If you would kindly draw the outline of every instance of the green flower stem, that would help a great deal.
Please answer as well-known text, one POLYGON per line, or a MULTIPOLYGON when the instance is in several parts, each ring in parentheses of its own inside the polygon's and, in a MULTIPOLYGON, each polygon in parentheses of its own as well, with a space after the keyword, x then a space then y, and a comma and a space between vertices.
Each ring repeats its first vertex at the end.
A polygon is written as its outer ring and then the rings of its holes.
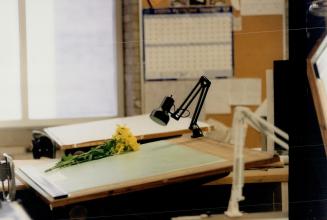
POLYGON ((114 155, 116 154, 114 150, 115 144, 116 146, 116 141, 114 140, 109 140, 104 144, 99 146, 88 151, 78 155, 70 155, 72 154, 67 155, 63 155, 63 156, 60 161, 56 163, 56 165, 44 171, 48 172, 58 168, 62 168, 74 165, 81 163, 88 162, 88 161, 100 159, 105 157, 114 155))
POLYGON ((124 153, 130 151, 134 151, 139 149, 139 145, 136 138, 132 134, 129 129, 125 126, 121 126, 117 125, 116 133, 112 137, 112 139, 107 141, 103 144, 91 149, 87 152, 82 153, 78 155, 63 155, 60 161, 59 161, 52 167, 48 168, 45 172, 48 172, 58 168, 62 168, 90 161, 95 160, 114 155, 124 153))

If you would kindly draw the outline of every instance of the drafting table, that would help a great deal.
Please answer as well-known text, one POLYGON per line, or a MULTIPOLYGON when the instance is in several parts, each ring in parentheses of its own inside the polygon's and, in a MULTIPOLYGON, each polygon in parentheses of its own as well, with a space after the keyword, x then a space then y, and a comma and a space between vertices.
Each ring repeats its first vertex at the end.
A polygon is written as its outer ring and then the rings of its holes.
MULTIPOLYGON (((289 201, 288 196, 288 169, 289 171, 288 166, 284 166, 284 167, 275 168, 263 169, 245 170, 244 173, 244 182, 245 184, 254 183, 275 183, 279 184, 280 190, 281 199, 282 211, 284 212, 288 212, 288 205, 289 201)), ((232 173, 229 174, 229 175, 223 178, 207 183, 206 185, 221 185, 232 184, 233 179, 232 178, 232 173)))
MULTIPOLYGON (((108 119, 84 123, 45 128, 44 130, 49 136, 53 140, 64 150, 74 148, 87 147, 99 145, 111 138, 115 131, 117 125, 126 125, 138 140, 145 140, 182 135, 191 132, 188 128, 192 118, 182 118, 178 121, 171 119, 167 126, 160 126, 151 120, 148 114, 144 115, 132 116, 128 117, 108 119)), ((211 125, 199 121, 198 124, 203 131, 209 131, 211 125)))
MULTIPOLYGON (((22 166, 17 171, 17 176, 30 186, 52 207, 58 207, 79 202, 140 190, 158 187, 180 182, 213 176, 231 171, 233 163, 233 147, 229 145, 219 143, 206 137, 196 139, 184 138, 178 138, 165 141, 160 141, 143 144, 140 151, 130 153, 101 159, 47 173, 42 173, 43 170, 54 164, 54 160, 49 164, 34 166, 22 166), (33 178, 29 178, 31 173, 40 175, 47 180, 65 191, 69 196, 65 198, 55 199, 33 178)), ((274 162, 279 159, 266 152, 260 152, 246 149, 244 153, 246 167, 256 166, 262 164, 274 162)))

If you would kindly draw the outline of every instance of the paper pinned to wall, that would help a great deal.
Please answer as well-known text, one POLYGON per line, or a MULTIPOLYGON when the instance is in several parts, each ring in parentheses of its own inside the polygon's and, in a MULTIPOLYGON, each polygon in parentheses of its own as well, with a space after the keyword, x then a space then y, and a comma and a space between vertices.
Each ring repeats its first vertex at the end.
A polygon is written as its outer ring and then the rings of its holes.
POLYGON ((239 11, 240 9, 240 0, 231 0, 231 4, 234 9, 239 11))
POLYGON ((285 1, 283 0, 241 0, 240 9, 242 17, 243 16, 263 15, 281 15, 284 13, 285 5, 285 1))
POLYGON ((208 114, 230 114, 231 112, 230 97, 230 80, 228 79, 224 79, 220 80, 213 80, 211 81, 212 83, 205 101, 205 112, 208 114))
POLYGON ((240 16, 233 16, 233 31, 242 31, 242 17, 240 16))
MULTIPOLYGON (((262 93, 261 90, 261 79, 255 78, 234 78, 232 79, 216 79, 210 80, 211 84, 205 101, 203 109, 201 112, 200 119, 204 118, 204 114, 231 114, 231 105, 260 105, 262 93)), ((196 80, 174 80, 172 81, 149 81, 145 82, 145 112, 148 113, 159 106, 163 98, 166 96, 172 95, 175 100, 175 105, 178 107, 187 96, 196 83, 196 80)), ((196 99, 192 104, 189 110, 192 114, 197 101, 196 99)))
POLYGON ((260 105, 261 103, 261 79, 253 78, 241 78, 239 79, 234 79, 230 81, 231 85, 230 86, 230 104, 233 105, 260 105))

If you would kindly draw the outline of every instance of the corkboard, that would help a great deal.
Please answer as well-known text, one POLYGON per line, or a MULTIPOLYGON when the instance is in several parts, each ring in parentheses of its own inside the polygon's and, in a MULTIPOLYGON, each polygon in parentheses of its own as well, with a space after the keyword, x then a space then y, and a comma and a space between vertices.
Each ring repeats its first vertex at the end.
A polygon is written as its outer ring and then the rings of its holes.
MULTIPOLYGON (((283 59, 283 47, 282 16, 273 15, 275 16, 250 16, 242 17, 242 31, 238 31, 234 32, 234 76, 238 78, 254 77, 262 79, 262 102, 266 97, 266 69, 273 69, 273 61, 283 59)), ((246 146, 251 147, 257 147, 261 146, 261 141, 260 136, 254 129, 250 128, 248 131, 247 137, 246 146)), ((216 119, 227 125, 231 125, 232 118, 232 114, 226 115, 209 115, 206 117, 216 119)), ((251 110, 255 110, 258 106, 250 106, 251 110)))
MULTIPOLYGON (((262 81, 262 102, 266 97, 266 69, 273 69, 273 61, 283 59, 283 20, 282 15, 269 15, 265 16, 242 16, 242 31, 234 31, 234 40, 233 44, 234 50, 234 77, 241 78, 247 78, 251 77, 260 78, 262 81)), ((255 131, 254 129, 250 128, 247 134, 246 146, 251 147, 261 147, 261 141, 260 134, 255 131)), ((206 118, 213 118, 231 127, 232 117, 233 114, 221 114, 219 115, 207 115, 206 118)), ((151 0, 152 4, 154 8, 160 8, 169 7, 171 1, 167 0, 151 0)), ((148 8, 147 0, 143 0, 143 8, 148 8)), ((259 106, 247 106, 254 110, 259 106)), ((239 16, 239 12, 234 12, 234 16, 239 16)))

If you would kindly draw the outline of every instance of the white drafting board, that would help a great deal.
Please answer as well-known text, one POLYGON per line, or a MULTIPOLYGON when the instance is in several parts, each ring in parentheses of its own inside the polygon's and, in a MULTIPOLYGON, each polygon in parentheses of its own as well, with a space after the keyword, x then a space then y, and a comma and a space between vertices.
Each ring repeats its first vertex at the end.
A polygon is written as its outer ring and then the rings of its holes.
POLYGON ((106 186, 116 187, 120 184, 127 183, 133 181, 145 181, 146 178, 189 169, 226 161, 225 158, 193 149, 182 144, 175 144, 168 141, 158 141, 141 145, 139 151, 109 157, 76 165, 69 167, 48 172, 43 171, 55 164, 55 160, 49 163, 36 166, 23 166, 19 168, 18 175, 27 182, 33 182, 46 193, 51 196, 51 189, 47 186, 51 185, 67 193, 68 197, 72 194, 89 190, 94 188, 106 186), (33 178, 37 176, 41 177, 44 182, 38 182, 38 178, 33 178), (48 184, 44 184, 46 181, 48 184))
POLYGON ((143 12, 143 43, 144 53, 143 62, 146 80, 169 79, 196 79, 205 74, 208 78, 221 77, 231 77, 233 73, 232 44, 232 16, 230 7, 215 7, 210 9, 193 8, 186 12, 186 8, 178 9, 151 10, 145 9, 143 12))
MULTIPOLYGON (((91 122, 74 124, 61 126, 46 128, 44 130, 57 144, 63 148, 90 146, 95 143, 102 142, 111 138, 115 131, 117 125, 126 125, 138 139, 145 139, 163 137, 175 135, 179 135, 190 132, 189 127, 191 120, 190 118, 181 118, 177 121, 171 118, 167 126, 162 126, 152 121, 147 113, 146 115, 142 115, 119 118, 116 118, 91 122)), ((198 121, 198 125, 203 129, 209 129, 210 126, 206 123, 198 121)))

